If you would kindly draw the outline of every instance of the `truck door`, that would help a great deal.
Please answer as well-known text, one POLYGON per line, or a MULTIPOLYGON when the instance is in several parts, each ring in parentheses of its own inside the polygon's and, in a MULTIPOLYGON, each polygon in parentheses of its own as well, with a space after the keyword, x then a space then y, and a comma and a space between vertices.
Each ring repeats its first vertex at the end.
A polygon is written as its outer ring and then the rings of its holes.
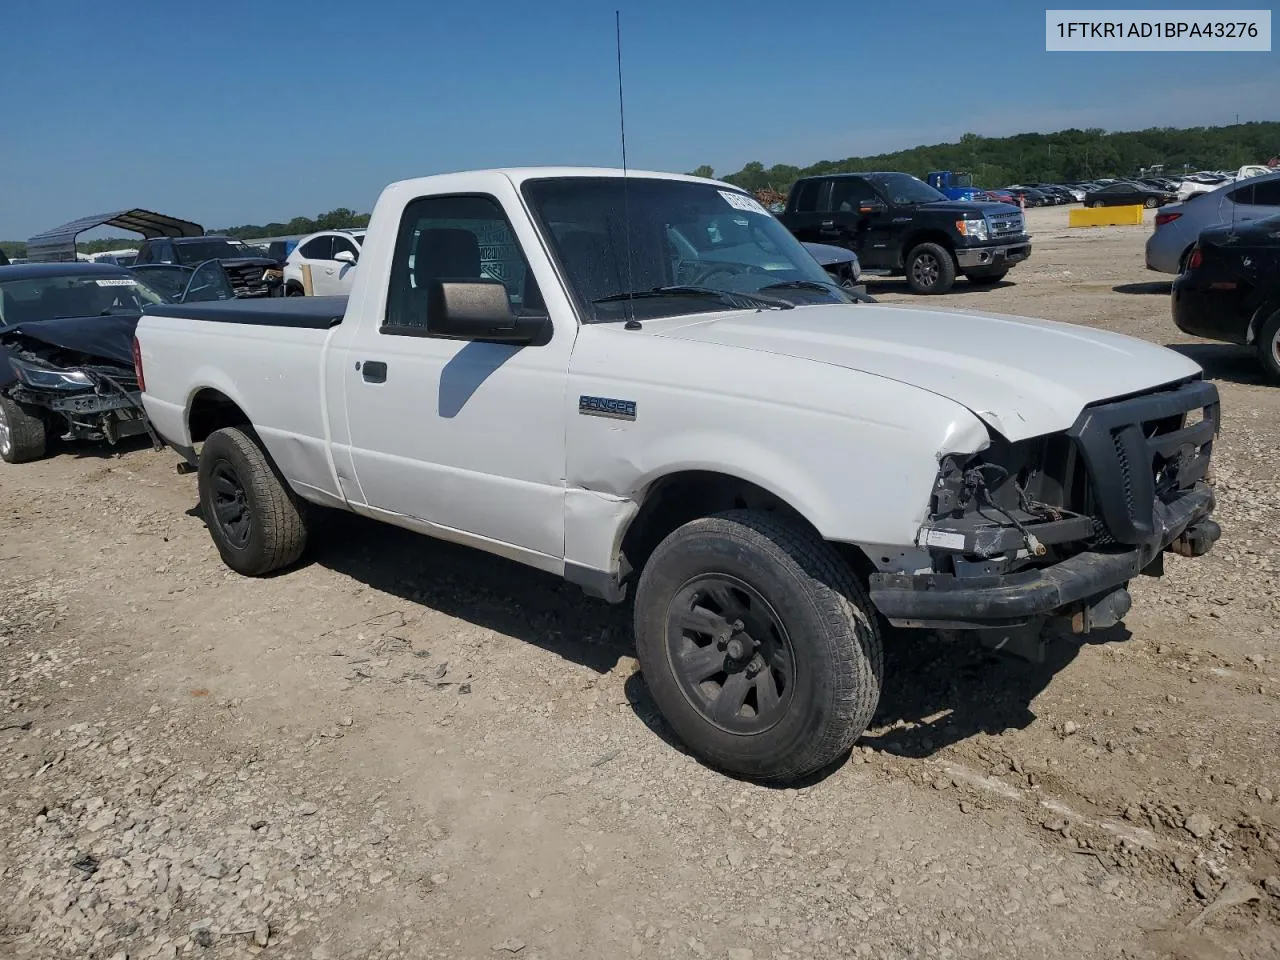
POLYGON ((858 255, 863 268, 884 269, 895 267, 895 253, 889 243, 890 227, 888 211, 883 200, 869 182, 861 177, 840 176, 832 179, 827 201, 828 212, 823 220, 822 229, 828 243, 835 242, 853 249, 858 255))
POLYGON ((829 193, 830 182, 826 179, 814 178, 800 181, 794 187, 794 197, 783 217, 786 227, 801 241, 819 243, 834 243, 831 237, 824 238, 820 233, 826 207, 823 197, 829 193))
MULTIPOLYGON (((524 251, 538 245, 526 218, 514 229, 497 195, 472 193, 421 197, 406 204, 392 251, 390 237, 370 235, 362 252, 362 270, 377 271, 382 280, 374 284, 372 274, 353 291, 352 309, 361 313, 342 371, 350 461, 360 494, 370 511, 412 519, 438 536, 514 547, 507 554, 544 569, 557 569, 564 556, 565 444, 564 397, 576 322, 559 326, 545 345, 517 345, 444 339, 427 334, 427 289, 432 279, 494 279, 502 281, 514 311, 548 312, 524 251)), ((520 209, 516 190, 506 180, 494 186, 514 211, 520 209)), ((335 429, 334 462, 344 459, 339 429, 335 429)), ((548 262, 541 256, 548 283, 555 282, 548 262)))

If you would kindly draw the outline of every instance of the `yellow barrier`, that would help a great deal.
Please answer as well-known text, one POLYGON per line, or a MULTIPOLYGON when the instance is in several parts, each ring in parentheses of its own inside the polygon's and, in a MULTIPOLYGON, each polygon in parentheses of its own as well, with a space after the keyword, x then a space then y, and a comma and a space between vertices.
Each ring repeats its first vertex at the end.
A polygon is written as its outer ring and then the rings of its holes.
POLYGON ((1073 209, 1069 211, 1069 227, 1082 227, 1120 225, 1142 225, 1144 208, 1138 204, 1106 207, 1073 209))

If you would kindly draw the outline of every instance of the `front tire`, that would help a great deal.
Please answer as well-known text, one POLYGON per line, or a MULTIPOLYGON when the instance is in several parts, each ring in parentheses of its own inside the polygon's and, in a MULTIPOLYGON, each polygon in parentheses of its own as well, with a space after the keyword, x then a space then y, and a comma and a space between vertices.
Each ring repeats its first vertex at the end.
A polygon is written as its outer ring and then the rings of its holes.
POLYGON ((1149 197, 1144 200, 1143 206, 1149 209, 1154 208, 1158 206, 1158 202, 1156 198, 1153 197, 1149 197))
POLYGON ((1094 208, 1099 208, 1103 206, 1102 202, 1096 200, 1088 204, 1089 207, 1094 208))
POLYGON ((288 487, 255 436, 243 428, 224 428, 211 433, 201 449, 198 467, 198 485, 202 514, 223 560, 232 570, 247 576, 260 576, 294 563, 304 551, 307 540, 305 506, 288 487))
POLYGON ((47 429, 44 419, 24 406, 5 396, 0 396, 0 459, 13 465, 41 459, 46 455, 48 443, 47 429))
POLYGON ((950 252, 938 243, 923 243, 912 249, 908 256, 906 266, 906 275, 909 288, 915 293, 926 295, 942 294, 948 292, 954 284, 956 272, 956 264, 950 252))
POLYGON ((799 524, 762 511, 736 510, 686 523, 661 542, 643 569, 635 597, 635 628, 638 656, 646 683, 663 716, 691 751, 710 765, 729 773, 767 782, 790 782, 822 769, 846 753, 871 720, 879 698, 883 672, 883 649, 876 614, 854 573, 832 547, 799 524))
POLYGON ((1269 380, 1275 383, 1280 383, 1280 310, 1277 310, 1261 325, 1255 345, 1261 365, 1269 380))

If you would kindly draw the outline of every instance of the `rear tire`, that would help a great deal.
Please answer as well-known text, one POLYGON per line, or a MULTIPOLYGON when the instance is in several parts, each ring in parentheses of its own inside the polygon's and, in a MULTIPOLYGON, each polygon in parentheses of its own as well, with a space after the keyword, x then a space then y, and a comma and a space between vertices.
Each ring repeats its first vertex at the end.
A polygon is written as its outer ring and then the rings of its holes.
POLYGON ((29 408, 5 396, 0 396, 0 458, 8 463, 17 464, 41 459, 46 455, 48 446, 47 428, 44 419, 29 408))
POLYGON ((300 286, 294 283, 289 283, 286 288, 285 295, 291 297, 300 297, 305 295, 304 289, 300 286))
POLYGON ((935 243, 922 243, 911 250, 906 261, 906 275, 909 288, 915 293, 925 295, 943 294, 949 291, 954 284, 956 273, 956 264, 950 252, 945 247, 935 243))
POLYGON ((847 752, 869 723, 879 700, 883 673, 883 647, 876 614, 853 571, 829 544, 799 524, 763 511, 736 510, 684 524, 660 543, 643 569, 636 593, 634 617, 638 656, 648 688, 667 722, 690 750, 709 765, 733 774, 767 782, 790 782, 827 767, 847 752))
POLYGON ((972 285, 979 286, 991 286, 1003 280, 1007 274, 1008 270, 992 270, 988 271, 974 270, 966 273, 965 276, 972 285))
POLYGON ((224 428, 214 432, 203 442, 198 465, 198 485, 202 514, 223 560, 233 570, 247 576, 260 576, 294 563, 303 553, 307 540, 306 507, 289 488, 255 436, 243 428, 224 428))
POLYGON ((1280 310, 1277 310, 1266 319, 1260 327, 1255 346, 1258 353, 1260 362, 1268 379, 1275 383, 1280 383, 1280 310))
POLYGON ((1094 208, 1099 208, 1103 205, 1101 201, 1096 200, 1088 204, 1089 207, 1094 208))

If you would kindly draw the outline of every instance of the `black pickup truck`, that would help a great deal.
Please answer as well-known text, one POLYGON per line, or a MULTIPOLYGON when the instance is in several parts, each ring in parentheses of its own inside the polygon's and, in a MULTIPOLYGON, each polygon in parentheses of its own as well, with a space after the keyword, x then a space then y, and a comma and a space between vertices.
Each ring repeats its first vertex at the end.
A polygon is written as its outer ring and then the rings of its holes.
POLYGON ((193 237, 161 237, 147 239, 140 245, 135 266, 170 264, 193 267, 211 259, 219 260, 232 284, 237 297, 283 296, 283 279, 279 263, 269 258, 255 255, 255 251, 225 236, 204 235, 193 237))
POLYGON ((911 291, 922 294, 940 294, 949 291, 959 273, 975 284, 992 284, 1002 279, 1013 265, 1028 258, 1032 249, 1021 210, 1004 203, 954 201, 914 176, 896 171, 818 176, 797 180, 778 219, 802 241, 843 246, 855 251, 865 272, 905 276, 911 291))

